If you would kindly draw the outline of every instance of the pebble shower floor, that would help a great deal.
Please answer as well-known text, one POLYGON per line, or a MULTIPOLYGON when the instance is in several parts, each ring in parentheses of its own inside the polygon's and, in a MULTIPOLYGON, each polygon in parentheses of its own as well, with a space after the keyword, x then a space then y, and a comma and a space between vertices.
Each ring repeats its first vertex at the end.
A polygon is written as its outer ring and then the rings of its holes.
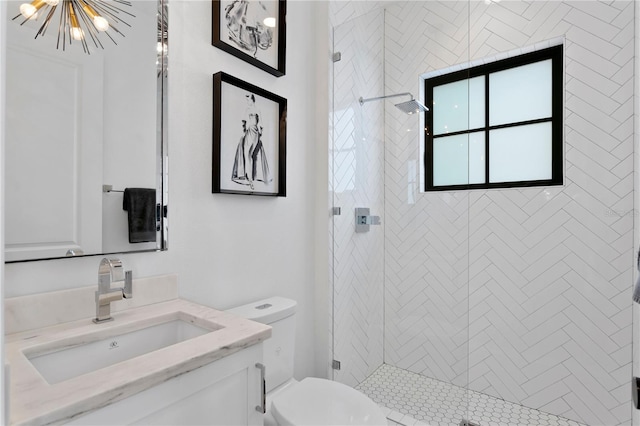
POLYGON ((481 426, 585 426, 577 422, 512 403, 481 393, 472 391, 388 365, 384 364, 357 387, 361 391, 380 405, 386 407, 385 413, 392 422, 407 426, 459 426, 462 419, 467 419, 481 426))

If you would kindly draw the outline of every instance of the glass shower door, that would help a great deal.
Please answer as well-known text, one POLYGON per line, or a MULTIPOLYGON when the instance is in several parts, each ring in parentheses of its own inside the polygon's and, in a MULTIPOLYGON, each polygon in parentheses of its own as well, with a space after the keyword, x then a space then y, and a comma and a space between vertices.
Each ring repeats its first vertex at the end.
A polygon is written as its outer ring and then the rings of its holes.
POLYGON ((379 9, 336 26, 333 31, 334 54, 339 54, 340 60, 333 62, 333 104, 332 119, 333 143, 330 154, 333 206, 340 208, 340 214, 333 216, 332 226, 333 300, 333 357, 336 367, 333 371, 334 380, 356 387, 383 363, 384 218, 381 225, 370 225, 368 232, 356 232, 356 208, 369 208, 369 216, 382 216, 384 207, 384 189, 383 103, 360 105, 359 98, 383 94, 384 12, 379 9))

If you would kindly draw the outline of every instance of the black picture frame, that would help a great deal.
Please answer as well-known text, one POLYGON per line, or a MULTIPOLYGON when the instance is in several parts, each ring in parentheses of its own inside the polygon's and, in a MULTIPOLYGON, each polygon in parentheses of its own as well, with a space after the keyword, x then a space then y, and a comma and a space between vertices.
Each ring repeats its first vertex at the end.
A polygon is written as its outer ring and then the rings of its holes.
POLYGON ((225 51, 277 77, 285 75, 286 61, 286 0, 263 0, 259 2, 246 2, 238 0, 212 0, 212 45, 225 51), (265 25, 263 16, 269 16, 275 19, 275 27, 269 27, 265 25), (237 18, 242 15, 242 19, 237 18))
POLYGON ((286 155, 287 99, 267 91, 223 72, 213 74, 213 145, 212 193, 220 193, 286 197, 286 155))

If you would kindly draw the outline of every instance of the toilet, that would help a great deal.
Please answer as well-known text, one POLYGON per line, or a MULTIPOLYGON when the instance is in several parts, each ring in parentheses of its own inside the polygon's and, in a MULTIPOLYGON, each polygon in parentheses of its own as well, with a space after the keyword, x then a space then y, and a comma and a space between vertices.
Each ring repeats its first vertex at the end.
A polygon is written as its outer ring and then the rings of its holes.
POLYGON ((388 422, 378 405, 364 394, 346 385, 329 380, 311 377, 296 381, 293 376, 296 301, 281 297, 273 297, 227 310, 231 313, 258 322, 270 325, 272 329, 272 337, 264 342, 264 363, 266 367, 266 404, 265 425, 269 426, 282 425, 293 425, 297 426, 310 425, 326 426, 335 425, 365 425, 386 426, 388 422))

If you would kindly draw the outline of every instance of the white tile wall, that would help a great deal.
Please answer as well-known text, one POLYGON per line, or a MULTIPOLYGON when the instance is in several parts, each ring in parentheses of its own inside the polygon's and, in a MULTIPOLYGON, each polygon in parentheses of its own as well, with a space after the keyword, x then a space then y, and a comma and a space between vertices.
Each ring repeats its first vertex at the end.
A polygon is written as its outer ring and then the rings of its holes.
MULTIPOLYGON (((360 117, 354 100, 378 84, 380 69, 370 63, 380 42, 372 35, 376 21, 356 20, 336 29, 336 44, 343 53, 343 61, 336 69, 335 149, 354 152, 334 164, 336 205, 343 206, 343 216, 336 220, 335 316, 335 354, 344 364, 336 379, 352 384, 358 383, 381 362, 379 345, 381 269, 379 234, 353 235, 351 210, 361 201, 380 208, 381 201, 371 189, 385 184, 385 240, 386 296, 385 361, 439 379, 462 385, 469 381, 472 389, 591 424, 620 424, 629 421, 627 382, 630 375, 631 314, 628 296, 631 287, 633 206, 633 4, 629 2, 505 2, 494 4, 455 2, 410 2, 405 5, 388 5, 385 44, 385 92, 419 91, 417 76, 424 72, 537 44, 556 37, 566 37, 565 187, 553 188, 430 194, 419 194, 419 123, 387 107, 385 115, 386 160, 381 166, 377 145, 355 144, 355 137, 374 138, 382 117, 380 109, 360 117), (385 182, 375 180, 384 169, 385 182)), ((348 3, 335 2, 334 13, 352 16, 359 12, 348 3)))
POLYGON ((628 382, 631 375, 631 294, 633 258, 633 124, 634 4, 630 1, 504 1, 487 5, 484 1, 448 1, 444 2, 412 2, 388 5, 385 29, 385 89, 387 93, 420 90, 418 76, 422 73, 541 43, 557 37, 565 37, 565 183, 564 187, 419 194, 414 183, 420 178, 413 164, 420 163, 418 127, 413 118, 386 110, 385 207, 386 234, 385 241, 385 362, 461 386, 468 381, 471 389, 588 424, 621 425, 630 421, 628 382))
MULTIPOLYGON (((361 17, 371 12, 380 9, 385 4, 385 0, 358 0, 354 1, 350 0, 330 0, 329 5, 330 23, 332 27, 336 28, 344 23, 361 17)), ((380 30, 380 28, 371 29, 372 30, 380 30)))
MULTIPOLYGON (((404 114, 394 108, 388 108, 385 117, 386 158, 385 215, 386 223, 385 248, 385 362, 424 375, 461 386, 467 385, 469 303, 468 296, 469 232, 469 196, 467 192, 445 193, 427 195, 420 193, 420 166, 422 162, 420 147, 421 124, 417 117, 404 114)), ((411 92, 417 97, 423 98, 419 84, 419 75, 427 71, 448 67, 468 60, 468 29, 469 7, 466 1, 412 2, 395 3, 387 6, 385 32, 385 86, 388 93, 411 92)))

